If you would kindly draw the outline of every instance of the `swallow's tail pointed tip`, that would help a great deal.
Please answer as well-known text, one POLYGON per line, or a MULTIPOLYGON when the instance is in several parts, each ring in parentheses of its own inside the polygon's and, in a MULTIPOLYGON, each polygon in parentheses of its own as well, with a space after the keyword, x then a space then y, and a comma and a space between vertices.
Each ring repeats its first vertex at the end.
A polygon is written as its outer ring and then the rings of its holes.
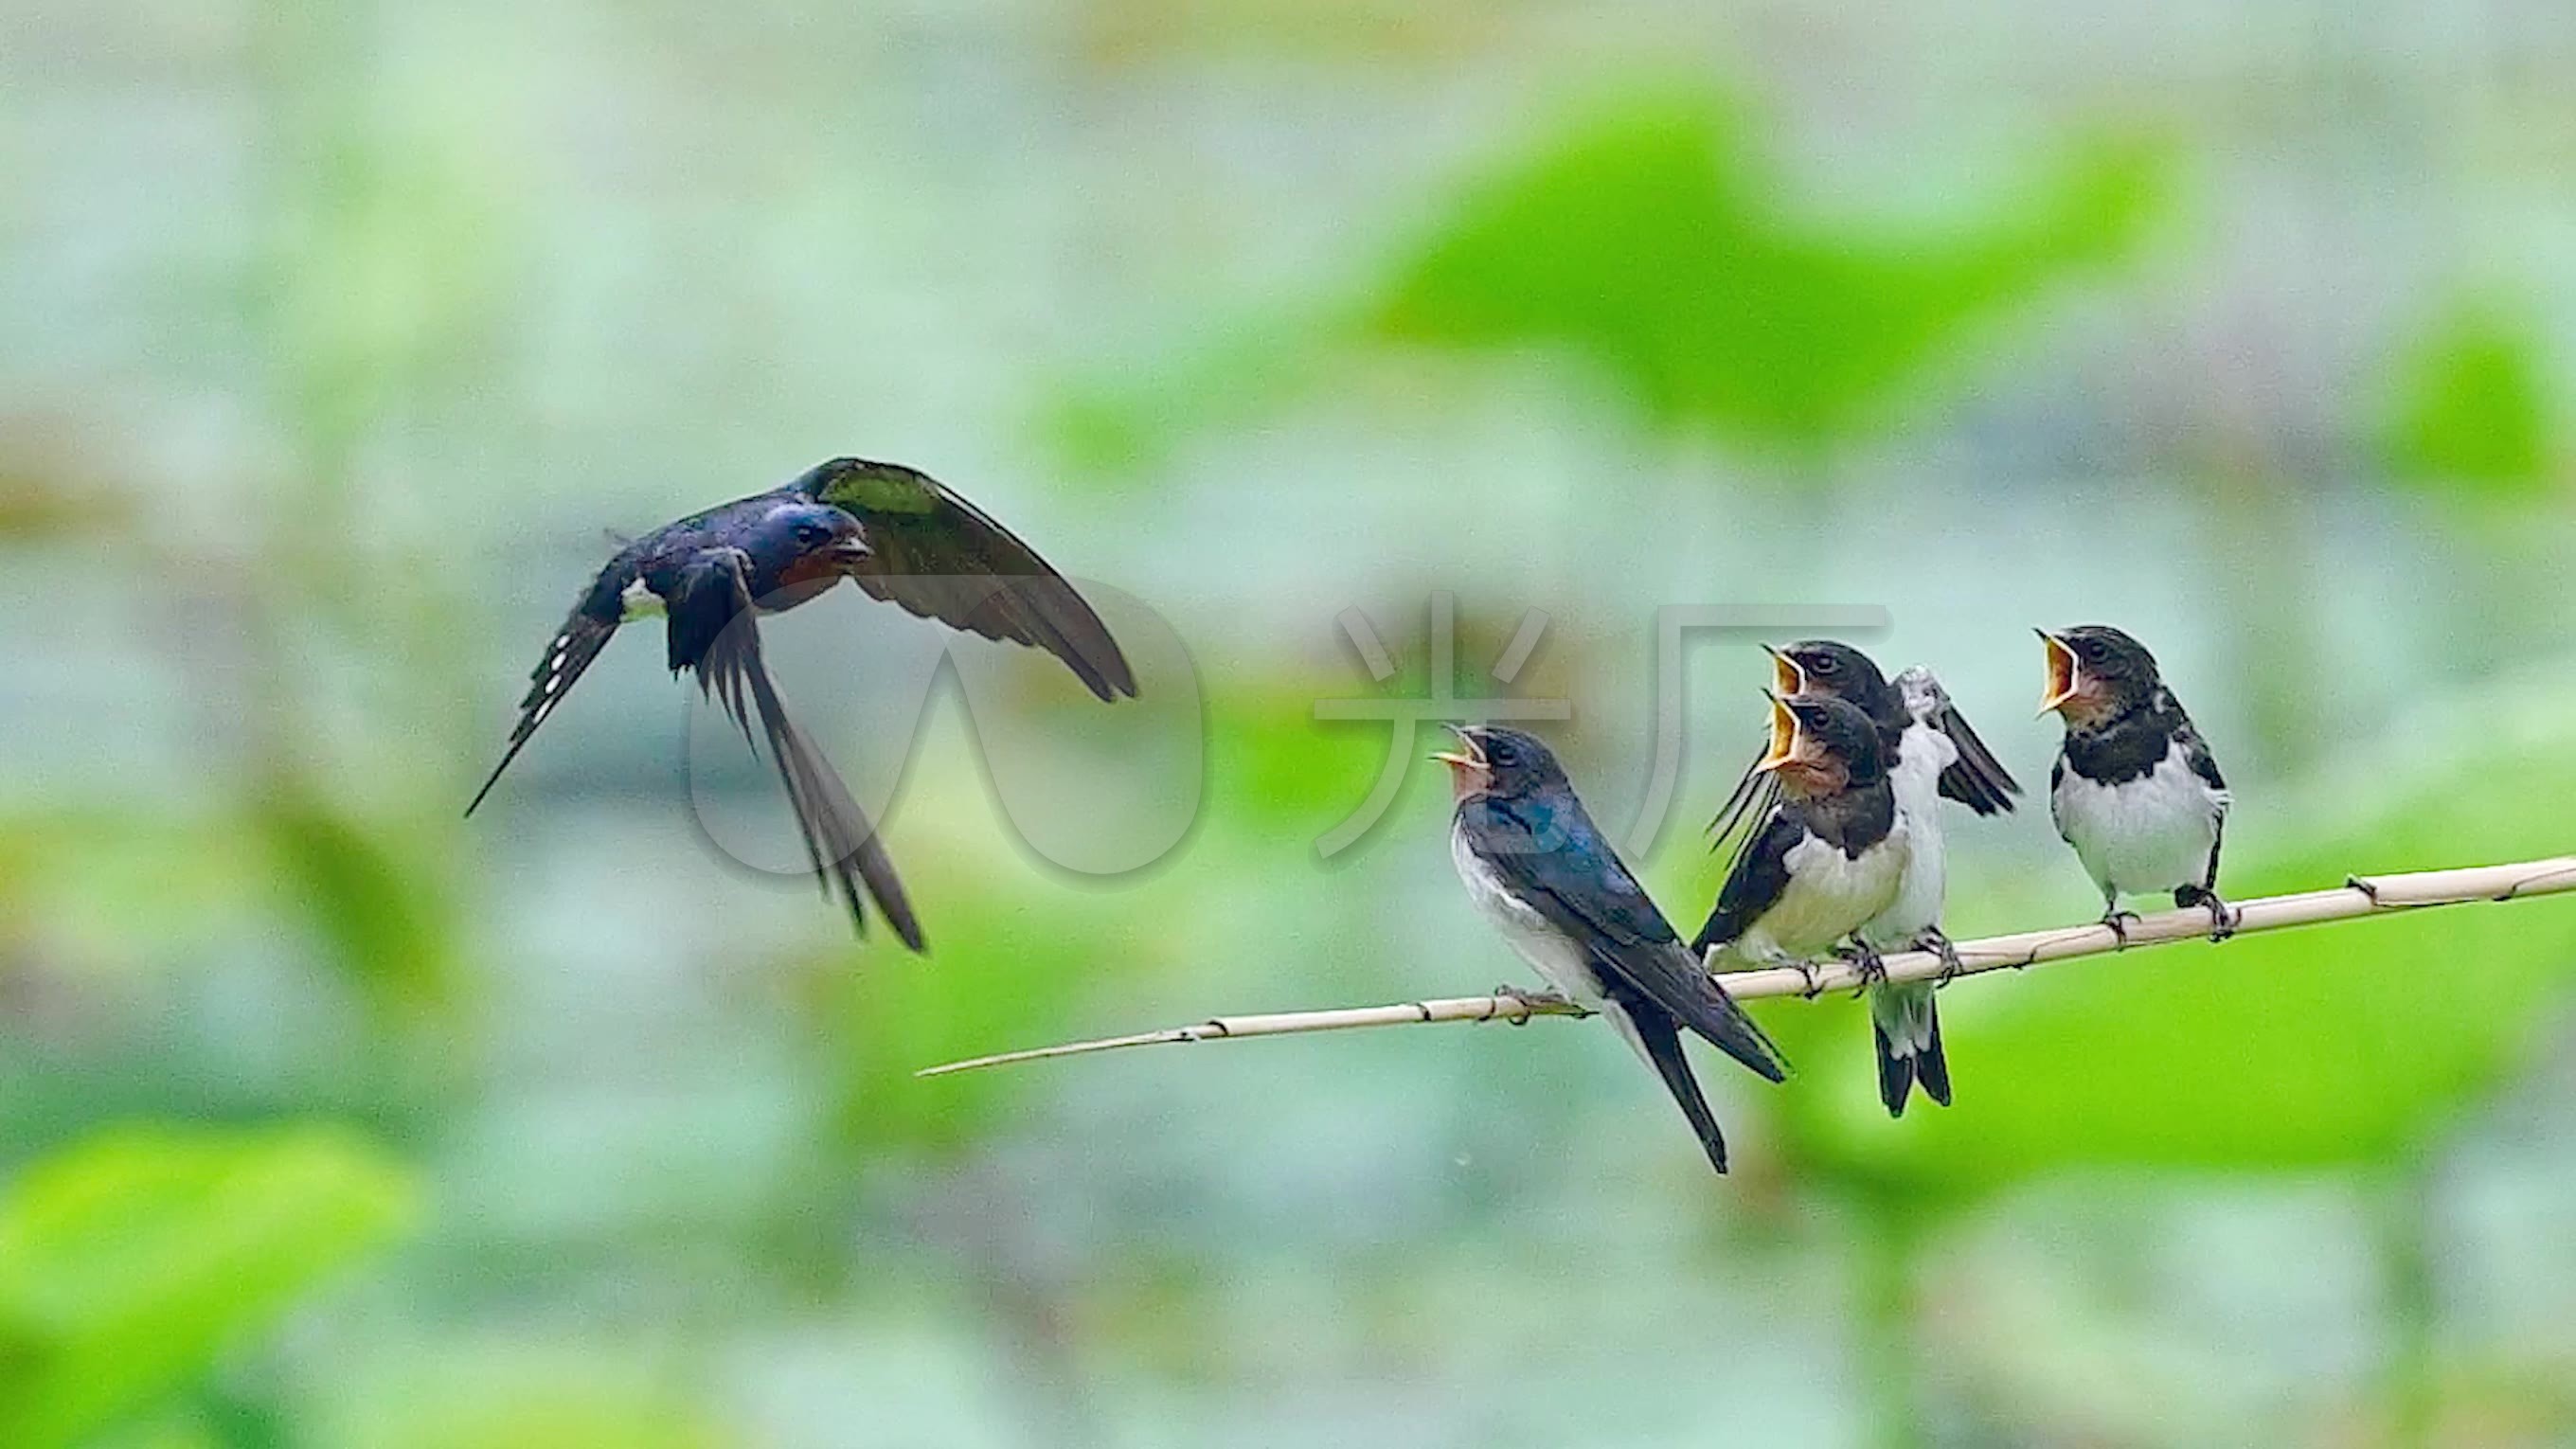
POLYGON ((1915 1063, 1912 1054, 1901 1055, 1896 1052, 1885 1029, 1873 1022, 1873 1034, 1881 1099, 1891 1119, 1901 1118, 1915 1082, 1915 1063))

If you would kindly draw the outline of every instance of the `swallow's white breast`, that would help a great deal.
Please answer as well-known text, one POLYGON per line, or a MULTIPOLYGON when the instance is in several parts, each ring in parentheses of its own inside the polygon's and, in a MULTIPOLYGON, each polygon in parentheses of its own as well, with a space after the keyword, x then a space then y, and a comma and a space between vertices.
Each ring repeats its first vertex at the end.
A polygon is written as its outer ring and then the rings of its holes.
POLYGON ((2060 830, 2099 887, 2129 895, 2162 892, 2203 882, 2228 797, 2195 774, 2179 741, 2146 776, 2109 786, 2086 779, 2071 768, 2062 769, 2051 796, 2052 813, 2060 830))
POLYGON ((1956 745, 1930 723, 1919 721, 1908 727, 1901 738, 1898 763, 1890 775, 1898 818, 1907 835, 1907 860, 1892 902, 1865 925, 1860 933, 1871 945, 1884 949, 1906 946, 1940 921, 1946 887, 1946 849, 1939 814, 1938 774, 1959 758, 1956 745))
POLYGON ((1755 960, 1812 960, 1880 914, 1894 901, 1910 856, 1910 823, 1901 812, 1887 837, 1855 857, 1813 835, 1802 840, 1786 854, 1789 883, 1778 901, 1751 925, 1740 944, 1742 954, 1755 960))
POLYGON ((1534 909, 1520 901, 1505 886, 1499 874, 1473 851, 1465 831, 1452 824, 1453 861, 1471 899, 1483 915, 1523 959, 1536 969, 1554 990, 1587 1007, 1599 1009, 1603 995, 1586 952, 1534 909))

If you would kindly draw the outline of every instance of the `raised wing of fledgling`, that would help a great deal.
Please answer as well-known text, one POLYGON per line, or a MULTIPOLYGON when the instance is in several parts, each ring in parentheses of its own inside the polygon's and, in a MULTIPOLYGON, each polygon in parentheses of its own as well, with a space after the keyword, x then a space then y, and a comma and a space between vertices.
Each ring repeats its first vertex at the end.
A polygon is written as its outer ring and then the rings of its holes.
POLYGON ((1778 776, 1761 772, 1757 767, 1765 752, 1757 747, 1728 798, 1708 828, 1714 850, 1727 850, 1731 839, 1730 870, 1739 865, 1759 834, 1759 826, 1769 818, 1782 797, 1778 776))
POLYGON ((622 593, 637 578, 638 568, 631 545, 601 570, 549 644, 538 666, 531 673, 531 684, 520 705, 520 715, 510 735, 503 756, 465 810, 469 818, 490 793, 505 770, 613 637, 623 618, 622 593))
POLYGON ((876 831, 817 744, 789 718, 766 670, 748 583, 748 559, 736 549, 712 547, 682 568, 669 603, 671 661, 674 669, 694 668, 702 690, 723 707, 750 741, 756 714, 810 858, 829 895, 836 886, 859 933, 865 935, 862 889, 909 948, 924 950, 923 934, 876 831))
POLYGON ((2018 783, 1986 747, 1928 669, 1917 666, 1904 671, 1895 682, 1912 717, 1932 724, 1956 746, 1958 758, 1939 775, 1939 792, 1984 816, 2013 810, 2012 796, 2022 792, 2018 783))
POLYGON ((790 487, 857 516, 866 527, 872 556, 852 573, 871 596, 984 637, 1035 646, 1056 655, 1103 701, 1137 694, 1135 675, 1102 621, 1072 585, 1030 547, 970 502, 927 475, 902 465, 846 459, 820 465, 790 487))

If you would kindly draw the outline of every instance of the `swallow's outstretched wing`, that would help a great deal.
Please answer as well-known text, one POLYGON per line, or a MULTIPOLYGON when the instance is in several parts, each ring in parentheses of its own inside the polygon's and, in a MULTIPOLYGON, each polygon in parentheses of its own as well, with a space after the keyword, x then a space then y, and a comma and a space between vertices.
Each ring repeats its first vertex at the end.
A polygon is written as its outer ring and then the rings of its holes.
POLYGON ((1502 877, 1507 887, 1588 951, 1615 997, 1629 992, 1697 1033, 1753 1071, 1775 1082, 1785 1080, 1786 1064, 1775 1046, 1683 947, 1666 919, 1588 820, 1557 815, 1543 833, 1516 817, 1507 802, 1489 802, 1482 810, 1461 811, 1460 825, 1478 837, 1479 853, 1502 877), (1531 849, 1529 841, 1555 837, 1554 849, 1531 849))
POLYGON ((502 757, 464 812, 470 817, 493 789, 501 775, 611 639, 624 617, 624 593, 640 577, 639 548, 631 543, 600 571, 552 640, 535 671, 502 757))
POLYGON ((750 741, 755 713, 787 795, 809 857, 828 894, 836 885, 860 934, 866 932, 861 890, 874 901, 900 939, 915 952, 925 949, 921 930, 876 831, 817 744, 789 718, 765 668, 749 584, 749 560, 737 549, 719 547, 703 550, 679 569, 668 601, 670 663, 673 670, 694 669, 702 690, 722 706, 750 741))
POLYGON ((788 487, 814 500, 842 508, 863 522, 873 556, 851 574, 869 595, 983 637, 1040 647, 1057 656, 1102 700, 1138 694, 1134 673, 1100 618, 1074 588, 1034 550, 974 505, 927 475, 903 465, 841 458, 816 467, 788 487))
POLYGON ((1986 747, 1929 670, 1917 665, 1901 673, 1895 682, 1912 717, 1932 725, 1952 742, 1959 757, 1939 773, 1939 793, 1985 816, 2013 810, 2012 796, 2022 792, 2018 783, 1986 747))

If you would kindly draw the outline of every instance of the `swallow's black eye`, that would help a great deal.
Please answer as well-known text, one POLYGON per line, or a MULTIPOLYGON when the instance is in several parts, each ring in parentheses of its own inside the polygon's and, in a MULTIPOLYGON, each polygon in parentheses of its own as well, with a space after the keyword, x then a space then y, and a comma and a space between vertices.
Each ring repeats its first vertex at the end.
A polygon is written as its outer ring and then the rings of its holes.
POLYGON ((1830 655, 1817 656, 1807 667, 1817 674, 1829 676, 1835 673, 1839 667, 1838 661, 1830 655))
POLYGON ((828 530, 816 523, 802 523, 796 527, 796 536, 799 542, 808 545, 820 544, 828 537, 828 530))
POLYGON ((1517 764, 1517 748, 1507 741, 1496 740, 1487 748, 1487 759, 1490 766, 1508 768, 1517 764))
POLYGON ((2091 639, 2085 639, 2078 642, 2077 651, 2080 657, 2088 661, 2097 661, 2102 657, 2103 649, 2099 641, 2091 639))

